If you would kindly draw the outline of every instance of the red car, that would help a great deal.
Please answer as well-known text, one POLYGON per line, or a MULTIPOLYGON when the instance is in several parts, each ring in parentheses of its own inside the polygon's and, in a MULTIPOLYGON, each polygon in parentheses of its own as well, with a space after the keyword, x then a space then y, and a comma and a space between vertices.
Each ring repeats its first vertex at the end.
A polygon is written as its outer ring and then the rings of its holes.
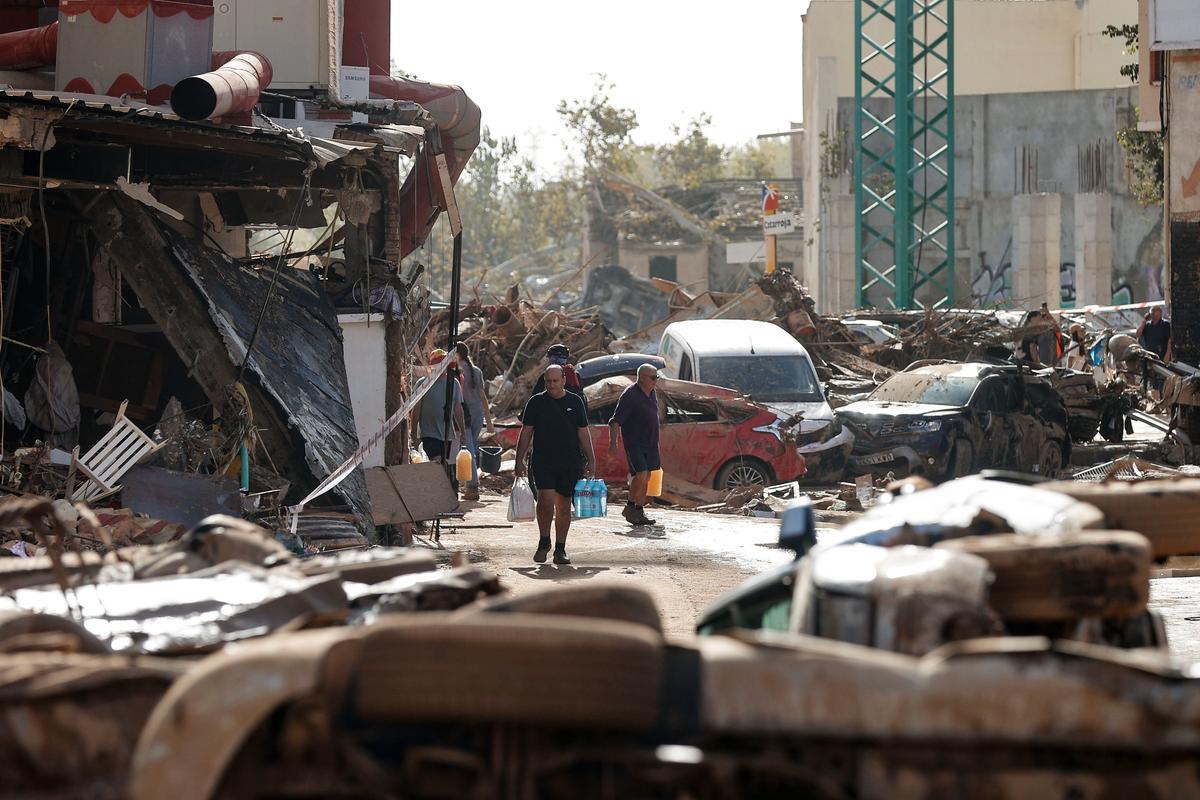
MULTIPOLYGON (((660 454, 665 474, 718 490, 753 484, 768 485, 794 480, 805 475, 806 466, 794 443, 786 438, 775 413, 729 389, 704 384, 663 378, 657 384, 660 413, 660 454)), ((584 390, 589 409, 590 428, 600 479, 616 482, 624 481, 629 473, 625 453, 619 441, 616 451, 609 448, 608 422, 622 391, 634 382, 630 376, 617 376, 595 383, 584 390)), ((495 438, 509 447, 515 447, 521 425, 500 423, 495 438)))

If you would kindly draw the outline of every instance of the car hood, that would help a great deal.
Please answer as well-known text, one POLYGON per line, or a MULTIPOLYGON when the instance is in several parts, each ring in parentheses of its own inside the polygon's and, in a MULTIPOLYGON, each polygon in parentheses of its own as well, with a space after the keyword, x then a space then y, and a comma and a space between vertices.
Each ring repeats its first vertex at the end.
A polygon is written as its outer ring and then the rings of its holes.
POLYGON ((885 401, 873 401, 865 400, 849 404, 838 409, 836 414, 853 419, 860 419, 874 417, 892 417, 925 416, 929 415, 946 416, 961 412, 963 407, 946 405, 885 401))
POLYGON ((830 424, 834 419, 834 412, 826 401, 817 401, 813 402, 783 403, 770 403, 764 404, 782 420, 786 420, 798 414, 803 415, 800 424, 800 433, 807 433, 819 430, 830 424))

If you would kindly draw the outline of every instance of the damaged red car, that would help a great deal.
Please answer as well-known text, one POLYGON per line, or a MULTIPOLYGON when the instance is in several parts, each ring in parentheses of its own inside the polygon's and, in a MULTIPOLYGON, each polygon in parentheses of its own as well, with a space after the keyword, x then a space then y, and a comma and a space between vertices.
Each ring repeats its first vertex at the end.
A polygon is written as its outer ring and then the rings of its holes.
MULTIPOLYGON (((747 485, 769 485, 794 480, 806 474, 805 461, 773 411, 740 395, 734 390, 697 383, 663 378, 657 384, 660 427, 660 453, 664 472, 670 476, 717 490, 747 485)), ((608 422, 621 394, 634 380, 629 376, 613 376, 584 389, 599 478, 615 482, 625 480, 628 474, 626 455, 620 442, 615 450, 609 448, 608 422)), ((520 433, 520 423, 497 425, 497 441, 514 448, 520 433)))

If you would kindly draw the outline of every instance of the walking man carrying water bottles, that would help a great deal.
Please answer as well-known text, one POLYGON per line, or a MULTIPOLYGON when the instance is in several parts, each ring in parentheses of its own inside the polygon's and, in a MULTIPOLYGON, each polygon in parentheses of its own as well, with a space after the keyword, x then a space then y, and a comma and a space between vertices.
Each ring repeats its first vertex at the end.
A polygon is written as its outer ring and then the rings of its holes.
POLYGON ((618 427, 622 436, 631 476, 628 502, 622 514, 629 523, 635 526, 654 524, 654 520, 647 517, 644 510, 651 471, 661 468, 659 449, 659 422, 658 399, 655 387, 659 378, 657 368, 651 364, 643 364, 638 368, 637 381, 622 393, 609 424, 610 451, 617 449, 618 427))
POLYGON ((517 446, 514 475, 521 478, 526 475, 525 457, 532 443, 531 469, 537 490, 536 514, 540 537, 533 561, 544 563, 550 550, 550 532, 552 522, 555 529, 554 564, 567 565, 571 563, 565 549, 572 513, 572 501, 576 483, 583 477, 592 477, 595 461, 584 404, 579 396, 566 391, 564 370, 560 365, 551 365, 544 372, 546 390, 529 398, 521 417, 523 424, 517 446))

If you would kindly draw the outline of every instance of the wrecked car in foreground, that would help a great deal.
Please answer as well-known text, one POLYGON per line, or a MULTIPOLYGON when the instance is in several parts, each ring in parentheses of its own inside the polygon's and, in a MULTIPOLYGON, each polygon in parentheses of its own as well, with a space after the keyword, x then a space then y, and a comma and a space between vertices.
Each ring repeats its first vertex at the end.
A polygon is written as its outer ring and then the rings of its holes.
POLYGON ((1055 478, 1070 456, 1070 439, 1067 432, 1067 413, 1061 397, 1046 378, 1031 374, 1015 365, 978 363, 918 363, 886 380, 865 399, 840 408, 835 413, 854 432, 855 440, 849 468, 855 472, 906 475, 919 474, 934 478, 960 477, 986 468, 1017 469, 1055 478))
MULTIPOLYGON (((757 577, 719 599, 701 616, 696 630, 703 635, 734 629, 776 630, 810 635, 920 656, 953 641, 1008 635, 1071 639, 1126 648, 1166 648, 1165 630, 1157 614, 1148 608, 1151 561, 1158 556, 1200 552, 1200 536, 1162 535, 1158 519, 1140 527, 1104 508, 1125 504, 1104 502, 1103 497, 1121 498, 1121 489, 1096 488, 1088 494, 1102 505, 1076 500, 1074 486, 1050 482, 1028 486, 1006 480, 971 475, 927 490, 895 496, 846 526, 817 540, 809 507, 790 509, 781 526, 780 546, 797 551, 797 560, 757 577), (1112 530, 1124 523, 1135 530, 1112 530)), ((1188 494, 1200 493, 1200 481, 1193 481, 1188 494)))

